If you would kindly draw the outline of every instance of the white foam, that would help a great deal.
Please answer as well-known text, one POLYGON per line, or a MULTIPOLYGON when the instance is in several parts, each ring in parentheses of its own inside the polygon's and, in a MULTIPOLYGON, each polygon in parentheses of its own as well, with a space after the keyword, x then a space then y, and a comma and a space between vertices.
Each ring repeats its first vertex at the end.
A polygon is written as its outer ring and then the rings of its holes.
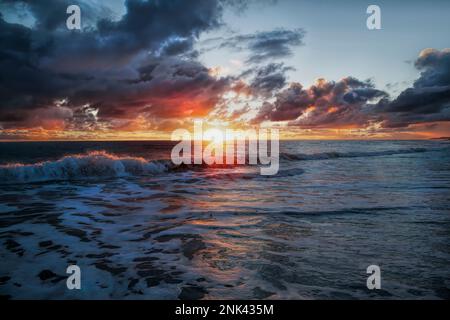
POLYGON ((138 175, 155 174, 166 172, 169 168, 169 162, 157 161, 148 161, 143 158, 131 157, 120 157, 109 154, 103 151, 96 151, 85 154, 73 155, 67 156, 55 161, 48 161, 31 164, 22 164, 18 163, 14 164, 0 165, 0 183, 14 183, 37 182, 60 180, 74 180, 97 177, 102 177, 106 178, 113 177, 122 177, 138 175))

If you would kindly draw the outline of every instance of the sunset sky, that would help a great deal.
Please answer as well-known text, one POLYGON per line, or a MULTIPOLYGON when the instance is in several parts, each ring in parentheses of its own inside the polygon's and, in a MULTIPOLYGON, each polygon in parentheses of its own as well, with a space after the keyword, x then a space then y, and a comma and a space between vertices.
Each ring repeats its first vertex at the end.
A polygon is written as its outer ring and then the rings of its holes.
POLYGON ((251 1, 234 0, 148 1, 44 0, 36 1, 0 0, 0 140, 75 140, 170 139, 171 132, 178 128, 192 128, 192 119, 202 118, 212 126, 247 129, 260 126, 279 128, 282 137, 288 139, 425 139, 450 135, 450 1, 436 1, 432 4, 426 1, 298 1, 281 0, 251 1), (368 30, 366 26, 366 8, 371 3, 381 7, 382 30, 368 30), (81 9, 82 30, 67 30, 66 25, 66 8, 77 3, 81 9))

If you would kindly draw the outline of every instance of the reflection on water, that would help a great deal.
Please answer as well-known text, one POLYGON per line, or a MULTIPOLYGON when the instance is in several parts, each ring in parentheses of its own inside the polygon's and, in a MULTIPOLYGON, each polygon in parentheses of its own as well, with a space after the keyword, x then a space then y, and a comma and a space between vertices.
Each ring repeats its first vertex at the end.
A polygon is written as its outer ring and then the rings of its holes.
MULTIPOLYGON (((292 155, 281 160, 279 175, 272 177, 260 176, 256 167, 238 167, 229 169, 211 168, 109 178, 0 185, 0 294, 14 298, 105 298, 162 299, 267 298, 271 299, 424 298, 449 298, 450 228, 450 150, 447 144, 439 142, 284 142, 282 152, 292 155), (76 263, 82 269, 82 291, 68 291, 65 286, 66 266, 76 263), (382 272, 382 291, 369 291, 366 287, 366 267, 372 264, 380 265, 382 272), (322 155, 330 152, 338 152, 340 157, 322 155), (397 151, 421 149, 414 152, 397 151)), ((151 144, 142 150, 133 145, 133 149, 145 157, 145 151, 151 152, 151 144)), ((126 145, 114 146, 126 153, 126 145)), ((158 153, 166 150, 159 145, 158 153)))

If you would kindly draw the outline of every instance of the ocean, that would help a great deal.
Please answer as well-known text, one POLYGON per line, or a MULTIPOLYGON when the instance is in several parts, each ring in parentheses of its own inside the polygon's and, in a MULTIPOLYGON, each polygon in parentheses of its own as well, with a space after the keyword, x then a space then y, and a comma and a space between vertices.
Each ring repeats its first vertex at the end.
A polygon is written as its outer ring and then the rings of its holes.
POLYGON ((0 296, 14 299, 369 299, 450 299, 450 141, 425 141, 280 141, 280 170, 275 176, 261 176, 257 166, 213 167, 174 167, 168 159, 174 143, 165 141, 103 142, 0 142, 0 296), (81 290, 68 290, 66 286, 66 268, 74 263, 81 268, 81 290), (368 265, 378 265, 381 270, 381 290, 369 290, 366 285, 368 265))

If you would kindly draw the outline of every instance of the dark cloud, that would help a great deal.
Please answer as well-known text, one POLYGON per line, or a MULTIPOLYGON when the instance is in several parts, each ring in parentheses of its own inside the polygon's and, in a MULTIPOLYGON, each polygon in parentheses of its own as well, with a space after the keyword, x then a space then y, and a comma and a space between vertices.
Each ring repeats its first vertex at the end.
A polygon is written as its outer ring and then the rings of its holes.
POLYGON ((260 96, 266 98, 273 96, 273 94, 283 88, 286 84, 286 72, 296 69, 286 66, 282 63, 271 63, 261 67, 256 67, 248 69, 241 74, 238 78, 242 78, 251 77, 250 82, 248 86, 248 93, 254 96, 260 96))
MULTIPOLYGON (((172 40, 162 46, 160 55, 173 56, 174 56, 193 51, 193 42, 188 39, 170 39, 172 40)), ((194 56, 197 54, 193 52, 194 56)))
MULTIPOLYGON (((337 81, 321 80, 307 88, 295 82, 288 85, 286 73, 293 68, 271 61, 291 56, 294 47, 302 45, 305 33, 302 29, 288 30, 282 29, 243 35, 235 35, 225 39, 214 39, 217 47, 248 51, 250 67, 237 77, 218 77, 198 61, 194 45, 201 33, 221 26, 224 6, 232 5, 236 8, 246 8, 246 2, 239 0, 181 0, 161 1, 127 0, 123 16, 116 18, 107 5, 94 5, 91 0, 77 1, 82 9, 83 29, 70 31, 65 28, 66 10, 71 1, 24 1, 0 0, 0 126, 2 130, 33 127, 90 130, 101 128, 147 128, 145 121, 149 121, 154 128, 168 128, 179 123, 185 118, 207 116, 212 111, 227 107, 222 97, 229 90, 266 100, 253 121, 288 121, 289 125, 309 128, 318 127, 361 126, 380 121, 385 128, 399 128, 414 124, 450 120, 450 49, 438 50, 430 49, 424 50, 414 64, 421 74, 413 85, 391 100, 384 91, 376 89, 370 81, 363 81, 350 77, 337 81), (24 25, 8 22, 7 15, 14 13, 28 21, 24 25), (32 26, 28 22, 30 16, 35 19, 32 26)), ((228 116, 236 120, 252 110, 246 105, 228 116)))
POLYGON ((196 60, 191 46, 200 33, 220 25, 224 2, 219 0, 126 1, 126 13, 118 20, 109 19, 109 11, 100 5, 95 11, 83 10, 83 6, 89 6, 91 1, 81 1, 82 17, 88 12, 90 24, 81 31, 70 31, 65 28, 66 10, 71 1, 2 1, 1 9, 7 5, 16 6, 21 3, 16 9, 29 11, 36 21, 33 27, 9 23, 0 14, 0 66, 2 71, 0 75, 0 124, 3 128, 14 127, 24 127, 41 123, 59 121, 72 117, 72 124, 91 123, 98 120, 120 118, 129 119, 141 114, 156 117, 178 117, 203 115, 213 108, 229 84, 229 79, 212 77, 208 70, 196 60))
POLYGON ((450 121, 450 49, 445 49, 440 51, 435 49, 425 49, 420 54, 415 63, 416 68, 421 71, 420 77, 414 82, 412 87, 408 88, 399 94, 394 100, 382 99, 377 106, 379 111, 386 113, 387 118, 383 125, 387 127, 398 127, 407 126, 413 123, 418 123, 436 121, 450 121))
POLYGON ((352 77, 348 77, 336 82, 320 79, 313 85, 308 88, 304 88, 300 83, 292 83, 287 89, 283 90, 276 95, 276 99, 274 103, 265 102, 253 122, 259 122, 267 120, 274 121, 289 121, 290 125, 306 127, 349 126, 367 124, 370 118, 365 107, 368 102, 373 99, 377 99, 386 95, 383 91, 375 89, 370 81, 361 81, 352 77))
POLYGON ((281 91, 276 94, 276 99, 273 103, 265 102, 261 107, 256 117, 253 121, 257 123, 267 120, 274 121, 287 121, 291 125, 307 128, 344 127, 363 126, 376 122, 381 123, 384 128, 401 128, 415 124, 446 121, 450 121, 450 49, 439 50, 427 49, 422 51, 415 63, 416 68, 421 71, 420 76, 411 87, 403 91, 394 99, 390 99, 387 93, 374 87, 370 81, 361 81, 352 77, 345 78, 337 82, 321 79, 309 88, 304 88, 300 83, 292 83, 290 87, 281 91))
POLYGON ((285 58, 292 55, 292 48, 297 46, 304 45, 303 40, 306 32, 302 29, 287 30, 285 29, 277 29, 275 30, 262 32, 258 32, 251 34, 233 36, 223 40, 219 48, 231 48, 235 50, 245 50, 249 51, 249 57, 246 62, 255 63, 260 63, 267 60, 285 58))
POLYGON ((98 117, 102 119, 133 119, 140 115, 150 118, 180 118, 198 116, 204 116, 209 113, 220 100, 222 93, 229 88, 230 82, 228 78, 217 79, 209 74, 209 70, 196 61, 185 61, 174 58, 153 59, 138 69, 138 77, 124 81, 116 81, 102 78, 89 81, 85 88, 76 92, 68 98, 73 107, 88 104, 92 107, 99 109, 98 117))
POLYGON ((434 49, 425 49, 420 53, 419 57, 415 62, 416 68, 422 71, 419 79, 416 80, 414 84, 415 87, 446 86, 450 85, 450 49, 444 49, 441 51, 434 49))

